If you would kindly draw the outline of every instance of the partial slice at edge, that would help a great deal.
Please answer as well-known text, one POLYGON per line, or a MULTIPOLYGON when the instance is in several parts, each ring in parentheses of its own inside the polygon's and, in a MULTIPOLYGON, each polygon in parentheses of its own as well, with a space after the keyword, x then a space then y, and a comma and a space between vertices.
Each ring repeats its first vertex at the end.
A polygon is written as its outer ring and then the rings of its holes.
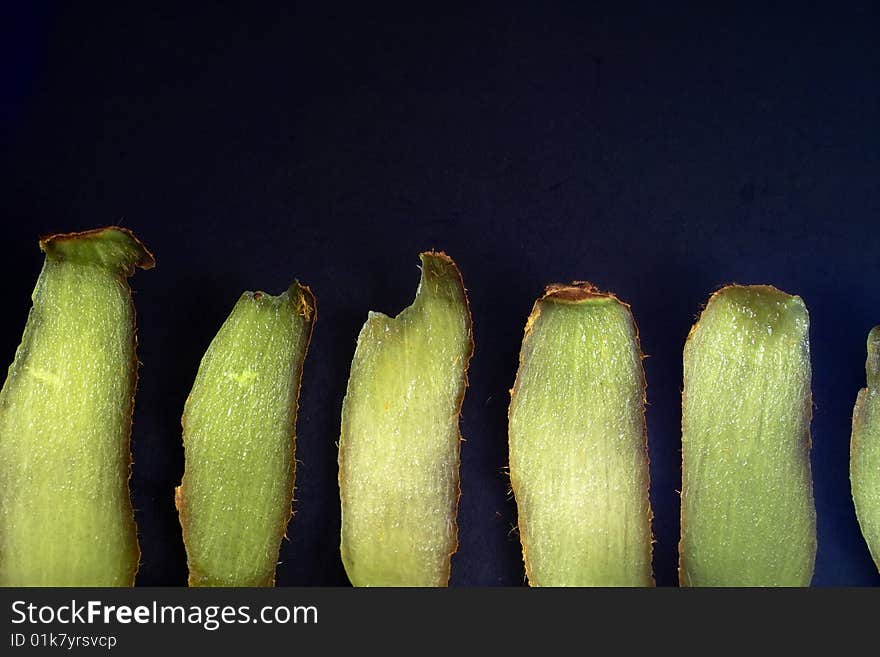
POLYGON ((186 468, 176 499, 188 560, 190 586, 273 586, 281 541, 290 518, 295 476, 295 428, 302 370, 316 314, 315 301, 310 289, 297 282, 279 296, 247 292, 243 294, 204 355, 182 418, 186 468))
POLYGON ((22 338, 0 396, 0 586, 133 586, 139 560, 139 550, 128 484, 131 469, 130 434, 137 375, 135 312, 128 280, 136 268, 153 268, 154 258, 129 230, 117 226, 54 236, 39 241, 46 258, 32 297, 33 303, 22 338))
POLYGON ((808 312, 802 300, 770 286, 728 286, 713 294, 687 339, 684 351, 684 380, 682 430, 682 487, 680 561, 679 578, 682 586, 807 586, 812 579, 816 550, 816 521, 810 465, 811 376, 808 312))
POLYGON ((348 576, 355 586, 446 586, 450 572, 450 558, 457 546, 456 518, 459 494, 459 415, 466 386, 466 374, 473 347, 470 312, 461 276, 453 261, 442 252, 421 253, 422 275, 414 303, 394 318, 371 311, 358 339, 343 407, 339 457, 339 481, 342 511, 341 554, 348 576))
POLYGON ((853 413, 852 428, 850 473, 853 499, 860 527, 876 566, 880 571, 880 325, 872 329, 868 336, 866 365, 867 387, 859 391, 853 413))
POLYGON ((570 285, 551 285, 536 303, 527 322, 509 412, 510 477, 519 512, 519 527, 527 576, 531 586, 653 586, 651 520, 645 416, 645 382, 637 330, 629 307, 612 295, 599 292, 588 283, 577 282, 570 285))

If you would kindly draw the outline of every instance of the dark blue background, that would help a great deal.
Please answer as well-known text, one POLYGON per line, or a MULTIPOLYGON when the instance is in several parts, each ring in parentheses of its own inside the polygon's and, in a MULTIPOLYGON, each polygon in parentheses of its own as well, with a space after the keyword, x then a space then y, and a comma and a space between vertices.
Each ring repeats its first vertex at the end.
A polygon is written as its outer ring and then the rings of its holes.
POLYGON ((796 3, 794 10, 741 7, 733 13, 696 7, 604 6, 575 2, 418 9, 416 2, 385 10, 342 6, 244 14, 216 8, 209 11, 70 7, 40 4, 21 7, 1 21, 0 187, 4 228, 0 289, 4 304, 0 361, 12 361, 41 261, 37 235, 117 223, 131 227, 157 255, 158 267, 133 278, 139 317, 141 379, 135 415, 133 493, 144 552, 139 584, 184 584, 187 571, 171 491, 182 473, 179 416, 202 353, 242 289, 282 290, 294 276, 313 285, 320 314, 305 372, 299 428, 296 514, 282 549, 278 584, 345 584, 338 552, 339 520, 335 461, 341 403, 357 332, 369 308, 394 314, 410 302, 418 280, 417 252, 441 247, 457 260, 470 293, 477 344, 464 408, 459 550, 453 561, 453 585, 523 584, 515 515, 506 480, 506 411, 525 317, 546 282, 588 279, 631 302, 646 353, 657 582, 676 583, 680 433, 681 348, 690 326, 710 292, 726 282, 770 283, 804 298, 811 312, 815 410, 812 451, 819 532, 815 585, 880 584, 856 523, 847 480, 851 408, 864 379, 865 335, 880 318, 880 155, 877 14, 869 5, 796 3))

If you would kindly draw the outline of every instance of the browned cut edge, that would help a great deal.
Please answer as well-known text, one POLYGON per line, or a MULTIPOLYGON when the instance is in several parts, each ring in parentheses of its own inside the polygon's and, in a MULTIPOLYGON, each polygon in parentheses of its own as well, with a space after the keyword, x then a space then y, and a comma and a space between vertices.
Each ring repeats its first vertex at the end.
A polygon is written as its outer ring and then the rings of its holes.
POLYGON ((121 278, 128 294, 131 311, 132 346, 132 381, 131 396, 129 401, 127 438, 128 464, 128 476, 126 480, 126 486, 128 490, 129 500, 132 515, 131 520, 135 534, 135 558, 136 564, 131 577, 131 587, 135 585, 136 577, 140 567, 141 553, 138 536, 136 519, 134 515, 134 509, 131 500, 131 481, 133 466, 133 457, 131 447, 131 440, 133 425, 133 417, 137 387, 139 382, 139 370, 140 362, 137 356, 138 341, 136 315, 136 311, 130 287, 126 278, 121 278))
POLYGON ((650 457, 646 415, 647 403, 647 381, 645 369, 643 363, 645 356, 641 347, 640 330, 631 309, 630 305, 611 295, 619 303, 626 309, 633 327, 635 345, 639 359, 639 370, 641 378, 642 401, 641 424, 643 451, 646 467, 646 493, 648 501, 647 506, 649 536, 648 557, 651 584, 656 586, 653 558, 654 554, 653 547, 656 541, 653 529, 653 507, 650 500, 651 484, 650 457))
POLYGON ((870 390, 875 390, 880 388, 880 325, 872 328, 869 333, 867 341, 866 374, 866 387, 870 390))
POLYGON ((297 305, 297 311, 306 321, 310 323, 308 338, 306 342, 306 349, 310 342, 314 323, 317 319, 317 308, 316 297, 309 286, 296 280, 295 285, 301 293, 297 305))
MULTIPOLYGON (((430 256, 442 258, 444 260, 449 264, 450 264, 458 271, 459 271, 457 265, 453 260, 445 251, 432 249, 427 251, 420 252, 419 256, 430 256)), ((459 281, 463 281, 460 272, 459 272, 459 281)))
MULTIPOLYGON (((567 303, 578 303, 593 299, 611 299, 621 304, 629 313, 634 332, 634 336, 640 360, 644 360, 644 355, 641 349, 639 329, 629 304, 621 300, 613 293, 601 291, 588 281, 573 281, 568 284, 556 283, 548 284, 545 288, 544 294, 535 301, 531 313, 527 319, 518 359, 518 366, 513 387, 509 391, 511 400, 508 406, 508 447, 509 443, 510 412, 513 399, 519 389, 519 375, 522 365, 524 344, 541 313, 540 304, 546 300, 561 301, 567 303)), ((642 391, 642 433, 644 445, 644 455, 648 466, 646 484, 649 496, 648 507, 648 520, 650 540, 648 549, 652 583, 656 583, 653 566, 653 546, 656 541, 653 532, 653 508, 650 503, 650 491, 651 481, 646 418, 647 392, 646 373, 641 365, 642 391)), ((520 537, 526 579, 531 587, 532 574, 525 543, 522 539, 523 529, 518 512, 517 527, 520 537)), ((508 463, 507 468, 511 491, 516 499, 515 488, 508 463)))
POLYGON ((597 298, 614 297, 611 294, 602 292, 591 283, 587 281, 574 281, 568 284, 554 283, 547 285, 544 293, 539 300, 550 299, 559 301, 576 303, 587 300, 597 298))
MULTIPOLYGON (((137 524, 131 499, 131 481, 133 465, 133 457, 131 447, 131 441, 136 394, 139 381, 139 370, 140 362, 137 356, 138 343, 137 322, 137 315, 130 285, 127 279, 133 272, 133 268, 123 276, 119 278, 125 287, 131 312, 132 356, 131 393, 127 415, 128 420, 126 442, 128 457, 126 485, 131 513, 130 526, 135 535, 133 556, 135 563, 130 582, 131 588, 135 585, 137 573, 139 572, 142 553, 140 548, 137 524)), ((155 258, 140 240, 128 229, 116 227, 108 227, 86 231, 64 234, 59 234, 40 239, 40 248, 45 251, 44 247, 58 240, 74 240, 88 237, 106 230, 116 229, 126 234, 138 247, 142 260, 146 259, 145 264, 137 263, 142 269, 149 269, 155 266, 155 258)))
MULTIPOLYGON (((134 587, 139 570, 142 553, 140 549, 137 524, 131 499, 131 482, 133 462, 131 442, 136 393, 139 380, 139 370, 140 362, 137 356, 138 342, 136 309, 127 277, 133 273, 133 269, 118 278, 126 289, 131 315, 130 326, 132 339, 131 394, 128 402, 126 440, 126 448, 128 455, 126 486, 131 514, 130 527, 135 536, 133 555, 135 564, 130 581, 130 586, 134 587)), ((92 230, 47 236, 39 240, 40 249, 44 251, 55 241, 73 241, 87 238, 107 230, 117 230, 127 235, 136 245, 141 255, 141 262, 135 263, 146 270, 156 266, 154 257, 141 241, 128 229, 113 226, 92 230)))
POLYGON ((45 252, 54 244, 60 242, 73 242, 90 238, 107 231, 116 231, 124 234, 132 240, 138 251, 139 257, 133 266, 147 270, 152 268, 157 264, 154 256, 131 230, 121 226, 111 225, 104 227, 75 232, 50 234, 39 238, 39 247, 45 252))
MULTIPOLYGON (((283 521, 282 540, 288 539, 287 534, 287 528, 294 514, 293 504, 294 500, 296 472, 296 437, 299 403, 304 366, 317 318, 317 305, 316 298, 308 285, 295 281, 294 286, 300 293, 295 301, 296 312, 304 319, 308 326, 304 341, 302 355, 299 366, 294 374, 295 384, 295 396, 292 406, 292 416, 291 427, 293 432, 291 438, 291 447, 292 485, 288 495, 289 499, 287 518, 283 521)), ((275 587, 277 565, 265 586, 275 587)), ((280 555, 280 542, 276 559, 276 563, 280 555)))
POLYGON ((463 439, 460 427, 461 412, 466 391, 469 385, 468 374, 469 364, 474 352, 475 345, 473 335, 473 323, 467 291, 464 285, 462 274, 453 259, 443 251, 431 250, 420 253, 420 256, 430 256, 442 258, 451 268, 457 278, 468 322, 469 350, 464 359, 463 374, 464 380, 462 390, 456 404, 456 412, 458 435, 458 440, 456 457, 457 487, 457 493, 451 507, 451 514, 453 529, 453 545, 446 561, 446 570, 444 579, 447 585, 451 576, 451 558, 457 551, 459 545, 458 536, 459 535, 457 517, 461 494, 461 478, 460 474, 461 460, 461 443, 463 439))

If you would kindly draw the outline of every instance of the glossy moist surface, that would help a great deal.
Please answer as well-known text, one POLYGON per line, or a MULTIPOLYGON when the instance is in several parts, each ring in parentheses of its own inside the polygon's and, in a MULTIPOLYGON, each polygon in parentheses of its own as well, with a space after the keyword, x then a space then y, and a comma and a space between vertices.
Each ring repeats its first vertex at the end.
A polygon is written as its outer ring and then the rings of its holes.
POLYGON ((853 497, 857 515, 862 532, 875 563, 880 570, 880 325, 871 331, 868 338, 866 367, 867 377, 867 387, 859 392, 853 415, 850 471, 853 497))
POLYGON ((250 292, 243 294, 204 355, 183 415, 185 474, 176 495, 189 566, 190 586, 272 586, 280 547, 291 512, 295 472, 295 426, 301 373, 315 315, 314 299, 309 289, 296 283, 279 297, 250 292))
POLYGON ((637 333, 629 308, 612 296, 598 293, 585 285, 553 286, 536 303, 526 327, 509 414, 510 477, 518 508, 520 533, 529 583, 533 586, 652 586, 650 509, 648 498, 649 480, 644 412, 645 384, 637 333))
POLYGON ((680 546, 680 584, 695 586, 806 586, 811 582, 816 549, 816 522, 809 461, 811 404, 808 313, 801 299, 768 286, 729 286, 713 295, 687 340, 684 352, 682 534, 680 546))
POLYGON ((371 312, 359 335, 343 407, 339 459, 339 479, 342 509, 341 555, 350 580, 356 586, 446 586, 450 571, 450 557, 457 547, 456 515, 459 492, 459 412, 466 385, 466 370, 472 352, 471 321, 462 279, 452 260, 441 253, 422 253, 422 275, 415 302, 395 318, 371 312))
POLYGON ((0 396, 0 586, 132 586, 140 555, 128 486, 131 460, 129 444, 137 365, 134 310, 127 279, 136 266, 152 268, 154 259, 129 232, 115 227, 82 233, 53 236, 40 242, 46 258, 32 297, 33 303, 22 338, 0 396))

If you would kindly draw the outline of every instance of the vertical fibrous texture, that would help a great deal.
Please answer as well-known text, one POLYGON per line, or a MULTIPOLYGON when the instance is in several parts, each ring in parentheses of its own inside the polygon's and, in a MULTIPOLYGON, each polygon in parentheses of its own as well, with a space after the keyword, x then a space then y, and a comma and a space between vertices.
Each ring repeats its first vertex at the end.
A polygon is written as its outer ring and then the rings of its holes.
POLYGON ((350 581, 357 586, 446 586, 450 572, 450 558, 457 545, 456 517, 459 493, 459 414, 466 385, 466 371, 473 349, 470 313, 461 277, 453 261, 443 253, 431 252, 421 254, 422 274, 415 302, 395 318, 371 311, 359 335, 343 407, 339 457, 339 480, 342 510, 341 553, 350 581))
POLYGON ((810 466, 811 377, 808 312, 802 300, 769 286, 729 286, 714 294, 691 331, 684 350, 684 379, 682 432, 683 468, 679 583, 691 586, 807 586, 812 578, 816 548, 816 522, 810 466))
POLYGON ((853 413, 852 428, 850 474, 854 504, 861 529, 875 563, 880 570, 880 326, 876 326, 868 335, 866 368, 868 386, 859 392, 853 413))
POLYGON ((653 586, 651 563, 651 515, 648 496, 649 479, 645 419, 645 381, 637 331, 629 307, 611 295, 600 293, 586 283, 550 286, 536 303, 526 325, 516 382, 511 393, 509 416, 510 478, 518 508, 519 526, 527 577, 531 586, 653 586))
POLYGON ((290 518, 295 476, 295 429, 301 374, 316 314, 314 296, 307 287, 295 283, 279 296, 247 292, 243 294, 204 354, 182 418, 186 470, 175 495, 186 548, 191 586, 273 586, 280 545, 290 518))
POLYGON ((51 236, 39 242, 46 258, 32 297, 33 303, 23 335, 0 396, 0 586, 133 586, 140 556, 129 493, 131 416, 137 375, 135 314, 127 279, 136 267, 149 268, 155 264, 152 256, 128 230, 113 227, 85 232, 51 236))

